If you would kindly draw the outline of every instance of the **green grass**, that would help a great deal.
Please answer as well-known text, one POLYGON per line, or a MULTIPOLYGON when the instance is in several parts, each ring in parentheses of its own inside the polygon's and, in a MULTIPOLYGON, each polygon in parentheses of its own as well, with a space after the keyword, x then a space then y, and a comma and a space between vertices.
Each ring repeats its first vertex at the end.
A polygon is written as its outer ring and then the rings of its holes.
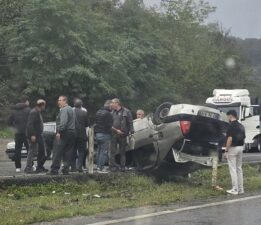
MULTIPOLYGON (((187 201, 209 197, 215 197, 225 195, 225 192, 216 191, 211 189, 211 170, 201 170, 192 174, 191 178, 180 179, 178 183, 169 182, 159 183, 155 182, 154 178, 145 176, 131 175, 117 178, 113 180, 107 179, 104 181, 92 181, 80 183, 67 182, 63 183, 51 183, 44 185, 39 185, 19 187, 13 186, 0 190, 0 224, 8 225, 25 224, 43 221, 51 221, 58 218, 65 217, 70 217, 80 215, 91 215, 119 208, 128 207, 136 207, 150 205, 156 205, 187 201), (101 195, 101 198, 94 197, 95 194, 101 195)), ((246 193, 261 190, 261 175, 258 166, 245 165, 244 168, 246 193)), ((225 188, 230 188, 230 178, 226 166, 219 169, 219 183, 225 188)))
POLYGON ((14 133, 12 129, 7 127, 4 127, 0 126, 0 138, 13 138, 14 137, 14 133))

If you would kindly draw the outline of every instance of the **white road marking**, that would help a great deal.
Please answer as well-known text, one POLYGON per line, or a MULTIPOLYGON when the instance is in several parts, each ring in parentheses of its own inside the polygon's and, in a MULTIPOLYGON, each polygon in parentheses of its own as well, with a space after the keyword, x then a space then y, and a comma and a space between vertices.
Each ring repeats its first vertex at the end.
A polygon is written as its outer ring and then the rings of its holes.
POLYGON ((140 215, 118 219, 105 221, 88 224, 85 225, 105 225, 116 224, 124 222, 128 222, 138 220, 154 217, 170 214, 174 214, 174 213, 187 211, 205 208, 210 207, 223 205, 246 201, 256 199, 261 198, 261 195, 256 195, 258 196, 253 196, 242 198, 217 202, 206 204, 194 206, 186 207, 177 209, 169 210, 158 212, 148 214, 140 215))

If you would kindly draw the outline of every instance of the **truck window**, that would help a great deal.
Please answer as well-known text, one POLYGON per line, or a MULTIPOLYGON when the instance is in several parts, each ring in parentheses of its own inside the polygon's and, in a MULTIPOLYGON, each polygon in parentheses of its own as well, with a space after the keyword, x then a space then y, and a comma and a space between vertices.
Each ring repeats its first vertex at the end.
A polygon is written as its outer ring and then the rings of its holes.
POLYGON ((218 106, 218 109, 225 113, 226 113, 230 110, 235 110, 236 111, 238 116, 240 115, 240 107, 239 106, 237 107, 223 106, 218 106))

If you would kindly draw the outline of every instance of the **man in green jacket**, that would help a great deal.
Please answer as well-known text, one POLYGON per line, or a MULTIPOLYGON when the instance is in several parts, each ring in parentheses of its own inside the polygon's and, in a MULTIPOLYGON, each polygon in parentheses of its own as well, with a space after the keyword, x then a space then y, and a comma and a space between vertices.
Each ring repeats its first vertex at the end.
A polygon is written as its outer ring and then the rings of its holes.
POLYGON ((63 161, 63 166, 62 171, 63 175, 68 175, 69 173, 69 168, 75 142, 75 114, 73 109, 68 104, 68 100, 66 96, 60 96, 58 100, 58 105, 60 109, 60 111, 57 117, 56 122, 56 145, 52 163, 51 167, 51 171, 50 174, 53 175, 57 175, 60 168, 61 162, 62 159, 63 161))

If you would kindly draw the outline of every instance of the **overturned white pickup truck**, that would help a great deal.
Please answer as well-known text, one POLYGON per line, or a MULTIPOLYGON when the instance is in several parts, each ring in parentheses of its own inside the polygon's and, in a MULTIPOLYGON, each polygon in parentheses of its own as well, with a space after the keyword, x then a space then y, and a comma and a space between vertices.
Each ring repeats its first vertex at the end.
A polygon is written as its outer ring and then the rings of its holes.
POLYGON ((192 161, 203 165, 210 166, 212 165, 212 159, 211 154, 224 144, 225 135, 228 124, 226 115, 218 110, 208 107, 185 104, 174 105, 170 103, 164 103, 157 108, 155 113, 141 119, 134 120, 134 128, 135 132, 133 136, 133 143, 127 154, 130 154, 132 159, 139 169, 151 169, 159 167, 163 161, 182 163, 192 161))

